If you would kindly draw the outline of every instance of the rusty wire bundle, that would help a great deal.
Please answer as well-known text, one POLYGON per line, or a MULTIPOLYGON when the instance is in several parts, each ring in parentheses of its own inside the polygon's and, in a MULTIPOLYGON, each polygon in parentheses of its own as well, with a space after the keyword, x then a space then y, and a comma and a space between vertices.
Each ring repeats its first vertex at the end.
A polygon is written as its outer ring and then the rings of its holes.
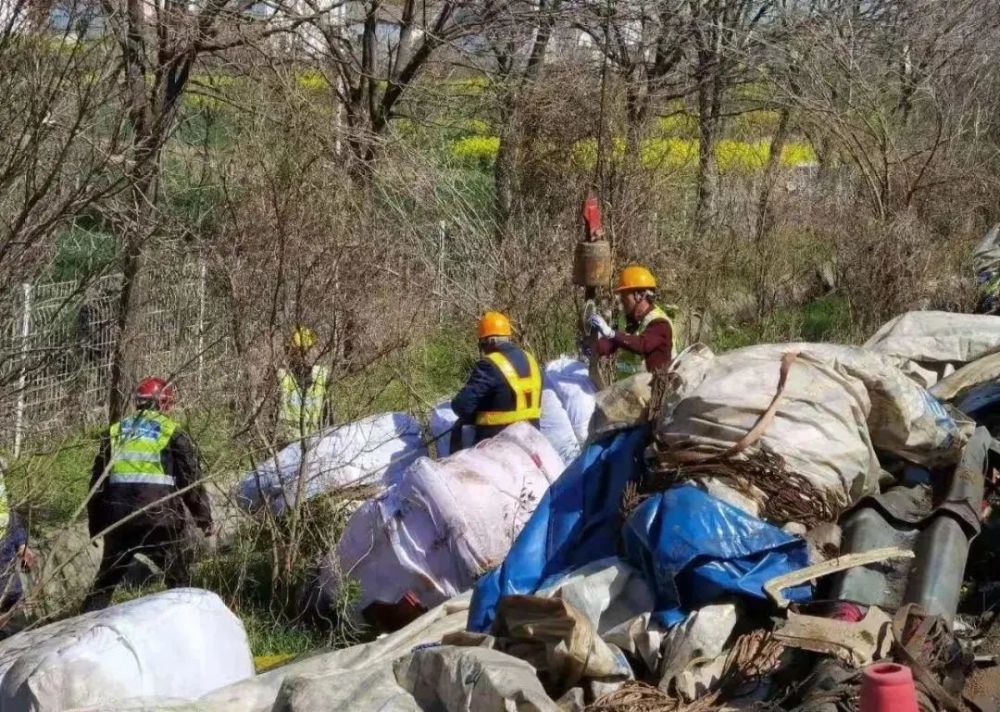
MULTIPOLYGON (((771 636, 770 632, 761 629, 740 636, 729 651, 715 690, 690 702, 686 702, 656 687, 637 681, 626 682, 619 689, 600 698, 587 708, 588 712, 705 712, 718 709, 726 699, 746 692, 747 685, 756 683, 777 669, 783 646, 771 636)), ((755 706, 740 706, 744 710, 769 710, 774 708, 772 703, 759 703, 755 706)))
POLYGON ((633 509, 648 495, 697 478, 713 478, 721 481, 759 504, 761 518, 782 525, 789 522, 800 522, 808 528, 837 519, 838 507, 829 495, 815 487, 807 478, 789 469, 783 459, 778 454, 760 448, 733 456, 722 456, 686 465, 672 465, 666 458, 662 461, 663 467, 647 475, 632 496, 633 509))
POLYGON ((772 673, 778 668, 784 647, 782 643, 776 640, 768 630, 760 629, 741 635, 735 642, 728 655, 720 680, 721 689, 725 691, 734 685, 741 686, 749 682, 756 681, 772 673))
POLYGON ((586 708, 588 712, 705 712, 716 708, 719 695, 716 691, 691 703, 686 703, 666 693, 651 685, 637 681, 627 681, 617 690, 602 697, 586 708))

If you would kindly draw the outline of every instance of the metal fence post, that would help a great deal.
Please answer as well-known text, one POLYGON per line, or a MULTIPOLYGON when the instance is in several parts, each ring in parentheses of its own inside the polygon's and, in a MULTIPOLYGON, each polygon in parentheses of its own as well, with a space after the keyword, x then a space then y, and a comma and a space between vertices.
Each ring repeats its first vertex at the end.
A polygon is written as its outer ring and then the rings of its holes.
POLYGON ((206 276, 207 272, 206 263, 203 259, 200 262, 200 272, 198 288, 199 309, 198 324, 198 365, 197 386, 200 394, 203 386, 204 354, 204 346, 206 298, 206 276))
POLYGON ((27 372, 28 342, 31 325, 31 306, 32 288, 30 283, 23 283, 23 307, 21 327, 20 373, 18 383, 18 397, 16 409, 14 453, 15 458, 19 457, 22 445, 24 426, 24 414, 26 402, 27 372))
POLYGON ((438 260, 436 280, 436 287, 438 299, 438 322, 439 328, 444 322, 444 312, 445 308, 444 295, 445 244, 446 238, 446 224, 444 220, 438 222, 438 260))

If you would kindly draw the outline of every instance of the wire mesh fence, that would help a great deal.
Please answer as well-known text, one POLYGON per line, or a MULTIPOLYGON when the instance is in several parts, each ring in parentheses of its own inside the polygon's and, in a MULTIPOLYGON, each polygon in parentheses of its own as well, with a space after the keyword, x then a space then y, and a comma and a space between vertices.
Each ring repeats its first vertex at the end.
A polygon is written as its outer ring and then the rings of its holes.
MULTIPOLYGON (((0 311, 0 448, 18 454, 25 442, 70 432, 104 419, 109 395, 109 373, 118 335, 115 317, 122 282, 121 275, 111 274, 88 280, 16 285, 3 297, 4 309, 0 311)), ((186 392, 199 391, 218 378, 227 348, 226 340, 219 337, 221 320, 206 296, 205 267, 196 262, 184 266, 179 278, 163 284, 141 279, 136 290, 128 350, 133 379, 146 374, 166 375, 181 383, 186 392)))

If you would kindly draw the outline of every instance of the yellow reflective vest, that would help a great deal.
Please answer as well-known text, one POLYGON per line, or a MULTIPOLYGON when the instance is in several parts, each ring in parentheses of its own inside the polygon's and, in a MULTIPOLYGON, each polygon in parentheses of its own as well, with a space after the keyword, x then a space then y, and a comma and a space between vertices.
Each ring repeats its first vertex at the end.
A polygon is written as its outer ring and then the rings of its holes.
MULTIPOLYGON (((616 360, 616 367, 619 380, 627 378, 638 373, 646 371, 645 360, 643 356, 624 348, 619 348, 616 360)), ((678 339, 672 320, 666 311, 658 306, 654 306, 643 318, 633 335, 639 336, 655 321, 665 320, 670 324, 673 337, 673 348, 676 355, 678 339)))
POLYGON ((311 368, 311 382, 304 392, 292 373, 285 369, 280 369, 278 373, 281 392, 281 401, 279 409, 279 428, 281 436, 290 441, 299 440, 319 431, 322 426, 323 407, 328 393, 329 371, 325 366, 316 365, 311 368))
POLYGON ((516 422, 534 420, 540 418, 540 404, 542 385, 540 370, 534 356, 523 351, 529 366, 529 373, 526 377, 519 375, 515 367, 503 353, 497 351, 485 355, 498 369, 515 395, 515 410, 499 411, 483 411, 476 414, 476 426, 491 426, 508 425, 516 422))
POLYGON ((175 486, 175 479, 163 468, 162 457, 178 425, 165 415, 156 411, 141 411, 112 425, 110 430, 111 462, 108 478, 108 484, 133 484, 175 486))
POLYGON ((9 526, 10 518, 10 508, 9 501, 2 470, 0 470, 0 540, 6 535, 9 526))

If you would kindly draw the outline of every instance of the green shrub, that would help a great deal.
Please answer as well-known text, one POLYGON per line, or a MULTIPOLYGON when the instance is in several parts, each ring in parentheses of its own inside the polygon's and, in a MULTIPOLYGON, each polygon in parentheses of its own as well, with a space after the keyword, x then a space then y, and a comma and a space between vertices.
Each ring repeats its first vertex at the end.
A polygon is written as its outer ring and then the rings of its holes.
POLYGON ((56 238, 56 253, 51 266, 51 280, 58 281, 83 280, 108 268, 116 257, 117 244, 113 235, 96 230, 90 230, 79 227, 73 227, 60 233, 56 238))
POLYGON ((500 138, 495 136, 474 135, 459 139, 452 143, 451 150, 452 156, 460 161, 473 162, 489 165, 495 160, 500 148, 500 138))

